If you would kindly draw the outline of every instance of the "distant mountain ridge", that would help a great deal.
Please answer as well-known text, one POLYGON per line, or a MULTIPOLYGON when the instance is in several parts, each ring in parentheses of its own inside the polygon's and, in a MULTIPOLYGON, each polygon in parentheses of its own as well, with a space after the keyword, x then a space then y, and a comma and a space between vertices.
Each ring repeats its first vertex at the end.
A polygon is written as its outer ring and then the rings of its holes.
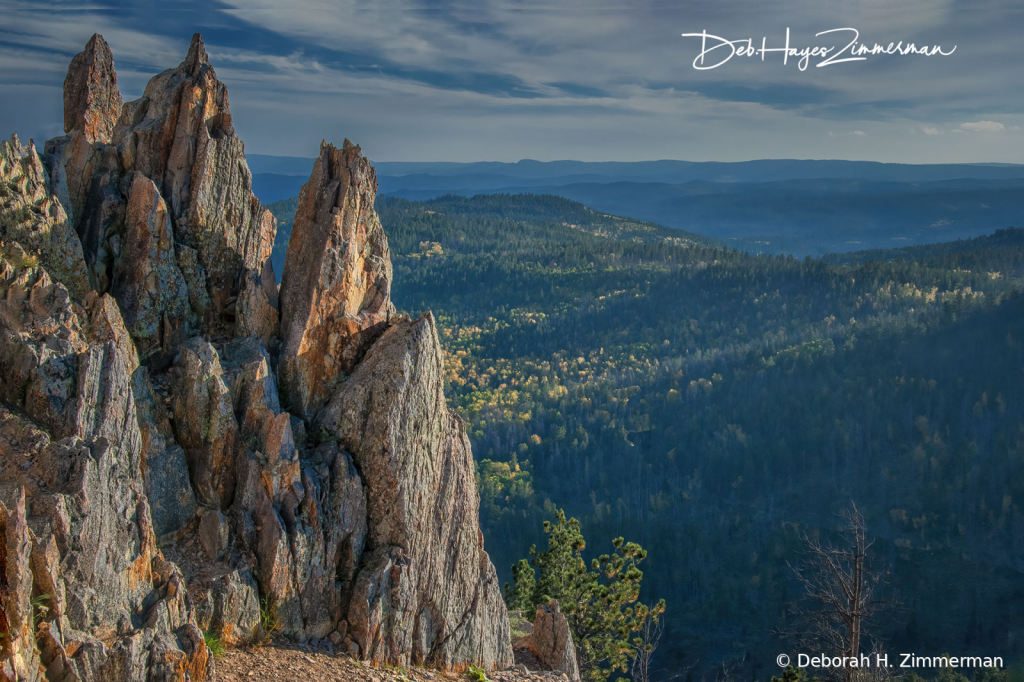
MULTIPOLYGON (((700 234, 750 252, 817 256, 866 249, 880 249, 974 237, 1000 229, 1024 224, 1024 165, 970 164, 893 164, 853 161, 765 160, 731 163, 671 161, 628 162, 522 161, 515 163, 379 163, 377 169, 381 194, 426 201, 445 195, 513 194, 558 195, 612 215, 626 216, 700 234)), ((296 196, 305 178, 291 173, 303 159, 252 155, 254 192, 268 203, 296 196)))
MULTIPOLYGON (((769 159, 735 162, 664 160, 629 162, 538 161, 526 159, 516 162, 380 162, 376 164, 379 177, 432 176, 438 178, 456 178, 486 176, 524 180, 544 178, 549 180, 564 178, 566 182, 580 182, 586 176, 645 182, 681 183, 696 180, 715 182, 754 182, 791 179, 847 178, 903 182, 969 178, 984 179, 1024 178, 1024 164, 909 164, 866 161, 769 159)), ((251 154, 247 156, 253 174, 304 175, 314 159, 251 154)))

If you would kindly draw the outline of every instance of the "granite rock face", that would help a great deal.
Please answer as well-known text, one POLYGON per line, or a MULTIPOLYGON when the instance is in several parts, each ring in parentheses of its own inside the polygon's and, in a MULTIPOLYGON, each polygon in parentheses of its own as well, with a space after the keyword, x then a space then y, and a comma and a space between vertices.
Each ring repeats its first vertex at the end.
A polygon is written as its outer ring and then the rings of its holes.
POLYGON ((166 204, 153 181, 136 171, 122 180, 127 188, 127 203, 120 252, 115 260, 110 293, 119 303, 124 319, 141 355, 150 356, 160 348, 172 348, 180 344, 191 314, 186 283, 176 260, 173 231, 166 204))
POLYGON ((320 423, 351 454, 368 487, 368 540, 371 556, 357 577, 348 613, 349 630, 366 658, 391 664, 430 661, 447 667, 469 662, 488 667, 511 662, 509 624, 495 571, 484 549, 478 519, 479 498, 474 481, 472 455, 462 419, 447 407, 443 394, 443 356, 432 316, 428 313, 420 319, 395 323, 375 343, 319 416, 320 423))
POLYGON ((82 246, 61 204, 49 191, 45 169, 33 143, 23 146, 15 135, 8 141, 0 141, 0 241, 16 241, 29 255, 38 259, 55 279, 64 284, 75 297, 79 299, 91 290, 82 246))
POLYGON ((507 666, 512 660, 508 619, 479 527, 472 455, 462 420, 447 408, 443 394, 443 356, 432 317, 399 319, 390 300, 392 270, 387 241, 374 208, 376 173, 355 144, 324 145, 303 192, 280 292, 268 260, 276 224, 254 196, 242 146, 233 129, 227 95, 197 34, 182 65, 153 77, 139 101, 122 103, 110 50, 97 35, 73 61, 65 83, 65 135, 48 142, 44 159, 16 139, 0 144, 0 543, 0 630, 11 634, 0 654, 0 678, 73 682, 204 680, 215 671, 203 631, 234 647, 267 635, 261 615, 276 614, 279 637, 324 641, 363 660, 395 664, 426 663, 449 669, 507 666))
POLYGON ((115 340, 93 337, 85 309, 72 303, 64 286, 53 282, 43 268, 26 263, 16 244, 0 256, 0 295, 7 305, 0 314, 0 359, 17 359, 10 370, 18 373, 16 382, 4 381, 0 404, 0 491, 7 520, 2 530, 8 549, 7 581, 32 593, 52 595, 41 608, 25 604, 20 593, 10 597, 4 614, 20 639, 13 655, 4 661, 2 670, 12 679, 37 679, 42 665, 49 679, 156 679, 161 680, 208 679, 214 668, 184 595, 180 575, 158 552, 141 470, 142 446, 130 373, 131 359, 124 357, 115 340), (27 568, 23 558, 27 547, 31 558, 27 568), (36 618, 36 633, 26 628, 36 618))
POLYGON ((280 372, 284 399, 292 412, 310 422, 346 374, 351 371, 395 311, 390 299, 392 272, 388 242, 372 204, 377 191, 376 172, 357 146, 346 140, 341 150, 324 142, 309 181, 302 187, 288 247, 280 294, 282 343, 280 372))
POLYGON ((196 336, 181 347, 174 370, 175 380, 172 386, 175 441, 184 449, 189 468, 193 488, 200 503, 216 508, 225 508, 231 504, 235 481, 233 468, 236 443, 239 438, 238 424, 235 419, 230 392, 225 382, 218 352, 210 343, 196 336))
POLYGON ((247 271, 259 272, 271 253, 276 225, 272 215, 253 196, 251 176, 244 158, 244 147, 234 131, 226 88, 209 62, 201 36, 195 35, 184 63, 153 78, 147 86, 142 99, 126 104, 113 138, 128 167, 141 172, 157 184, 168 205, 177 241, 195 249, 205 275, 205 285, 213 311, 196 311, 202 319, 229 317, 228 307, 237 297, 240 276, 247 271))

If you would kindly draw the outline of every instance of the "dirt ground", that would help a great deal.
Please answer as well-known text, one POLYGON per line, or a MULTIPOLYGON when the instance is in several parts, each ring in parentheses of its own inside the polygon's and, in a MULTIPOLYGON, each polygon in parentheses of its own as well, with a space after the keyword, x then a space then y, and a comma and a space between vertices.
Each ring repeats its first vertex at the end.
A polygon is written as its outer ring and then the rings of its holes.
MULTIPOLYGON (((336 654, 299 645, 280 643, 253 649, 247 648, 230 649, 215 661, 217 682, 471 682, 469 677, 455 673, 419 668, 377 668, 355 661, 346 655, 336 654)), ((531 671, 519 664, 518 669, 488 672, 487 678, 496 682, 567 682, 560 672, 531 671)))

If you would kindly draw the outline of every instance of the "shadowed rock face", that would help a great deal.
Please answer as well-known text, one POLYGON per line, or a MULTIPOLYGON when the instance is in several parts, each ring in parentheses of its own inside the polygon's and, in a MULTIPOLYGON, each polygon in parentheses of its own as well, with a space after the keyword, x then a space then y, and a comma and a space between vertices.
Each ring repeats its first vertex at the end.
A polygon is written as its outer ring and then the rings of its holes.
POLYGON ((48 142, 46 160, 16 141, 0 144, 0 428, 0 576, 0 631, 11 634, 0 654, 0 679, 161 682, 210 679, 214 667, 200 627, 234 646, 259 635, 261 602, 278 615, 281 636, 326 641, 364 660, 400 664, 427 662, 455 670, 473 664, 491 668, 512 663, 507 615, 479 528, 472 454, 462 421, 444 404, 441 349, 432 317, 397 319, 389 296, 392 273, 386 237, 374 210, 376 173, 355 144, 324 145, 303 193, 279 297, 268 260, 275 224, 253 195, 241 144, 231 124, 227 94, 196 35, 184 63, 151 79, 141 100, 121 104, 109 49, 99 35, 74 59, 65 84, 67 135, 48 142), (32 595, 52 595, 33 632, 32 595))
POLYGON ((164 347, 173 347, 180 343, 182 334, 188 323, 191 314, 186 283, 176 261, 173 231, 165 202, 152 181, 136 171, 123 180, 127 190, 127 201, 120 252, 114 263, 111 293, 119 303, 127 326, 138 347, 138 352, 146 358, 164 347))
POLYGON ((282 346, 280 372, 283 392, 291 411, 309 422, 327 401, 340 381, 351 371, 395 310, 389 298, 392 273, 388 243, 373 206, 377 189, 376 172, 357 146, 346 140, 341 151, 324 142, 309 181, 301 191, 286 258, 280 295, 282 346))

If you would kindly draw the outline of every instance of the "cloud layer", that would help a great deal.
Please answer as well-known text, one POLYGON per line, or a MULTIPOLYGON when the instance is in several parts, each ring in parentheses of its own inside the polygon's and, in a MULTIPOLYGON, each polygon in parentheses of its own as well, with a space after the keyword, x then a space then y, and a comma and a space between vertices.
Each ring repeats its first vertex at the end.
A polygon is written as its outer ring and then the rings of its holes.
POLYGON ((124 97, 138 97, 150 76, 181 61, 193 31, 202 31, 219 77, 229 85, 236 125, 250 152, 312 156, 321 139, 353 138, 375 160, 657 159, 845 158, 911 162, 1024 161, 1024 93, 1016 85, 1024 57, 1010 48, 1024 19, 1024 4, 949 0, 854 1, 694 0, 684 3, 644 0, 598 4, 568 1, 259 0, 159 3, 123 0, 91 7, 78 2, 0 3, 0 91, 9 105, 0 110, 2 130, 43 139, 60 133, 61 86, 68 62, 94 32, 101 32, 112 46, 124 97), (800 71, 793 60, 784 66, 780 55, 738 59, 710 72, 691 68, 701 43, 680 34, 701 31, 780 46, 789 27, 793 46, 830 45, 836 40, 813 35, 830 28, 857 27, 863 43, 909 42, 958 48, 952 57, 878 56, 866 61, 800 71))

